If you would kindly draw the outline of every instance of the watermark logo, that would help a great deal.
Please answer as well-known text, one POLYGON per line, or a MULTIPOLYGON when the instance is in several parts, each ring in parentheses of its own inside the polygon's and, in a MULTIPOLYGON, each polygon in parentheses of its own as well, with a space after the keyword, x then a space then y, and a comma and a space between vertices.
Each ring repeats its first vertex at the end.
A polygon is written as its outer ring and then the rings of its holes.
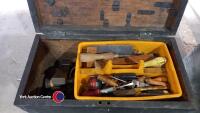
POLYGON ((39 95, 19 95, 20 99, 51 99, 51 96, 50 96, 46 95, 48 96, 41 95, 37 96, 39 95))
POLYGON ((53 94, 52 98, 54 102, 59 103, 63 102, 64 100, 64 93, 60 91, 55 91, 53 94))

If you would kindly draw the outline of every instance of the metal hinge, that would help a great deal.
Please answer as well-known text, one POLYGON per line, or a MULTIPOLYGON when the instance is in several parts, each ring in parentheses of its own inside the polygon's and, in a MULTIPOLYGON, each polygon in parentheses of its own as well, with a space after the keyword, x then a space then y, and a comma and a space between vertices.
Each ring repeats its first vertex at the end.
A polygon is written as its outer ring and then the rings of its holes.
POLYGON ((64 37, 74 35, 74 33, 73 32, 63 31, 55 31, 51 32, 48 32, 44 33, 45 35, 53 37, 64 37))

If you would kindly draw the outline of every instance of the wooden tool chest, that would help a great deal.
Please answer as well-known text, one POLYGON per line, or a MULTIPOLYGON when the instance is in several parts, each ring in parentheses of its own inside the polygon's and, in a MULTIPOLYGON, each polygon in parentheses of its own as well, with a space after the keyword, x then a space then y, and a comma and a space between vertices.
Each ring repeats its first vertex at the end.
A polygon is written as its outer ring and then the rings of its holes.
MULTIPOLYGON (((195 110, 195 108, 192 103, 192 94, 189 81, 176 43, 175 34, 177 30, 187 3, 187 0, 27 0, 35 29, 37 34, 36 35, 18 91, 14 104, 19 107, 29 112, 53 112, 51 113, 60 112, 68 112, 72 113, 79 112, 83 112, 88 113, 92 111, 97 113, 104 112, 135 112, 154 113, 167 112, 165 113, 187 112, 195 110), (43 90, 39 89, 43 84, 43 79, 45 76, 45 71, 49 66, 53 65, 56 60, 62 58, 70 59, 72 61, 76 60, 78 52, 78 45, 82 42, 86 42, 98 44, 104 41, 110 43, 118 41, 115 43, 132 41, 155 42, 155 46, 158 43, 163 43, 167 48, 175 69, 178 82, 176 80, 171 83, 170 84, 173 88, 173 82, 175 86, 174 90, 178 90, 177 98, 165 98, 167 99, 160 98, 156 100, 146 99, 130 99, 132 100, 124 99, 86 99, 82 98, 81 101, 74 97, 74 93, 70 95, 65 95, 65 98, 63 102, 59 104, 55 103, 52 99, 23 99, 19 96, 28 95, 37 95, 43 90)), ((143 46, 141 42, 141 47, 145 48, 148 44, 143 46)), ((74 88, 74 86, 69 86, 66 89, 67 91, 69 87, 74 88)))

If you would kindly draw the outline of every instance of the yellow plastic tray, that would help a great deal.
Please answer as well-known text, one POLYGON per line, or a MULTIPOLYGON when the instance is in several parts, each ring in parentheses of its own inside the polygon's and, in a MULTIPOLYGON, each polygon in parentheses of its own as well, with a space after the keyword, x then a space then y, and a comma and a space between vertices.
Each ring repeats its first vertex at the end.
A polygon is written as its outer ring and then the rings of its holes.
POLYGON ((79 100, 118 100, 122 101, 145 100, 151 100, 175 98, 182 96, 182 92, 178 78, 175 70, 174 65, 167 47, 165 43, 161 42, 143 41, 136 41, 130 40, 132 41, 107 41, 87 42, 83 42, 79 43, 78 48, 76 64, 75 72, 74 93, 75 98, 79 100), (90 75, 99 74, 103 74, 122 73, 135 73, 138 75, 144 75, 148 76, 152 77, 153 76, 158 76, 151 73, 146 73, 144 74, 143 67, 144 61, 140 61, 138 69, 131 69, 131 65, 128 65, 124 67, 123 65, 112 65, 112 61, 110 59, 107 63, 104 69, 96 70, 92 68, 81 68, 80 58, 80 54, 85 47, 97 45, 114 45, 116 44, 120 45, 119 44, 124 45, 125 44, 133 46, 135 49, 143 52, 148 54, 149 53, 156 53, 163 57, 167 58, 167 62, 165 65, 165 69, 166 67, 168 81, 170 90, 170 94, 165 95, 153 96, 132 97, 105 97, 85 96, 81 96, 79 92, 82 82, 80 82, 84 79, 88 79, 90 75))

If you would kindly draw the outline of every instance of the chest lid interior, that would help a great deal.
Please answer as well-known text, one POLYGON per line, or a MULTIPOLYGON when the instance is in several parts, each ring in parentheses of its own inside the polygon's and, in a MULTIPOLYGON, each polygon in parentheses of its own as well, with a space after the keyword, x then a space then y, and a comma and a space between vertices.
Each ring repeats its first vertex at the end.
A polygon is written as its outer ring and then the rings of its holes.
POLYGON ((59 31, 69 32, 73 32, 75 34, 91 34, 95 33, 104 34, 112 34, 119 33, 123 34, 132 33, 136 34, 141 33, 149 33, 159 35, 174 35, 176 32, 182 17, 185 8, 188 0, 28 0, 28 2, 33 22, 37 33, 59 33, 59 31))

